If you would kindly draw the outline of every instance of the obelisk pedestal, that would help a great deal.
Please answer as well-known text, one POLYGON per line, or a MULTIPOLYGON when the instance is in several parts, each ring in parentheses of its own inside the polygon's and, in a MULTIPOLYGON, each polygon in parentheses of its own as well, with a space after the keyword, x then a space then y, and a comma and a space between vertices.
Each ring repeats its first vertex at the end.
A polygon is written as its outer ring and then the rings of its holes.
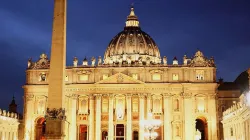
POLYGON ((54 0, 54 11, 53 26, 52 39, 51 54, 49 74, 48 97, 48 107, 47 109, 45 119, 46 117, 46 130, 45 132, 46 140, 64 140, 65 134, 65 124, 66 120, 64 103, 65 93, 64 95, 65 89, 65 78, 66 56, 66 7, 67 5, 66 0, 54 0))

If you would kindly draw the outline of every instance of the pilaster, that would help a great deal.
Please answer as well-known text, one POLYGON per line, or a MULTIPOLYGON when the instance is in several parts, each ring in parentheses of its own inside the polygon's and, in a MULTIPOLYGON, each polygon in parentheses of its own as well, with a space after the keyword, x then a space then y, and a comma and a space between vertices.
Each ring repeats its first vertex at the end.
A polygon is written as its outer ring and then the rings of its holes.
MULTIPOLYGON (((144 112, 145 114, 144 110, 145 112, 144 105, 145 107, 144 103, 145 99, 145 95, 144 94, 140 94, 139 97, 139 109, 140 113, 139 111, 139 117, 140 119, 139 120, 141 121, 145 119, 144 116, 144 112)), ((144 125, 139 123, 139 140, 144 140, 144 125)))
POLYGON ((34 105, 34 95, 32 94, 28 94, 26 95, 25 96, 25 106, 26 110, 25 115, 25 128, 24 133, 25 139, 30 140, 32 137, 33 139, 32 134, 34 131, 32 130, 32 126, 34 119, 33 121, 32 115, 33 117, 34 105))
POLYGON ((185 93, 183 94, 184 102, 184 112, 185 118, 184 116, 185 120, 184 118, 185 123, 184 124, 185 140, 192 140, 194 137, 195 131, 195 127, 193 123, 193 118, 194 120, 193 116, 194 106, 193 108, 192 94, 190 93, 185 93))
POLYGON ((94 130, 95 126, 94 125, 94 113, 95 115, 94 108, 94 96, 93 95, 89 95, 89 103, 90 101, 89 106, 89 111, 90 109, 89 114, 88 120, 89 118, 88 122, 89 120, 89 131, 88 129, 89 133, 89 140, 94 140, 95 138, 95 137, 94 133, 95 135, 94 130))
POLYGON ((127 106, 127 125, 126 130, 127 128, 126 132, 127 136, 126 134, 126 139, 128 140, 132 140, 132 111, 131 107, 132 109, 131 105, 132 105, 131 99, 132 95, 131 94, 127 94, 126 96, 127 106))
POLYGON ((96 137, 95 140, 101 140, 101 94, 97 94, 95 95, 96 101, 96 109, 95 107, 96 111, 96 129, 95 133, 96 137))
POLYGON ((210 131, 209 137, 210 136, 209 140, 217 140, 217 124, 216 109, 216 101, 215 99, 216 95, 210 95, 208 101, 209 99, 208 103, 209 105, 208 112, 211 119, 209 120, 210 122, 208 126, 208 130, 210 131))
POLYGON ((114 113, 113 114, 114 102, 114 95, 113 94, 109 94, 109 114, 108 129, 108 134, 109 140, 113 135, 114 137, 114 126, 113 122, 114 118, 113 119, 114 113))
POLYGON ((70 125, 70 129, 69 138, 73 140, 77 139, 76 133, 77 135, 77 128, 76 119, 77 115, 76 117, 77 100, 79 96, 80 95, 74 94, 73 93, 70 97, 71 101, 71 106, 69 110, 70 112, 71 118, 70 125))
POLYGON ((164 140, 172 140, 172 131, 171 127, 172 115, 172 109, 171 96, 173 95, 169 94, 163 94, 164 108, 164 125, 163 123, 164 127, 164 140))
MULTIPOLYGON (((152 112, 152 107, 151 103, 152 97, 150 93, 148 93, 147 96, 147 112, 146 110, 147 114, 151 112, 152 112)), ((147 117, 148 117, 148 116, 147 115, 147 117)))

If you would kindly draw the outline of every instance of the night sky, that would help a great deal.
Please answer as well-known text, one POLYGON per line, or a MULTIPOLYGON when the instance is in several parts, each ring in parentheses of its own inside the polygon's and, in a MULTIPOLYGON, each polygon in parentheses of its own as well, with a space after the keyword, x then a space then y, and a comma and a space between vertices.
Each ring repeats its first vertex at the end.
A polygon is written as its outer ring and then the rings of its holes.
MULTIPOLYGON (((190 58, 199 49, 208 57, 214 56, 217 67, 217 78, 222 77, 226 81, 232 81, 243 71, 250 67, 250 0, 134 0, 135 13, 138 16, 142 30, 148 33, 154 39, 158 46, 162 56, 167 56, 169 61, 175 56, 181 61, 184 54, 187 54, 190 58)), ((38 59, 40 54, 44 52, 50 55, 53 8, 53 0, 1 0, 0 9, 0 45, 1 49, 0 54, 1 71, 0 92, 0 108, 7 109, 14 93, 19 107, 19 112, 22 112, 23 97, 23 91, 22 87, 25 83, 25 73, 28 58, 38 59)), ((85 57, 90 58, 93 56, 103 56, 109 42, 116 34, 122 30, 125 25, 126 18, 129 13, 131 4, 133 0, 68 0, 67 41, 67 65, 72 65, 73 56, 77 56, 81 62, 85 57)))

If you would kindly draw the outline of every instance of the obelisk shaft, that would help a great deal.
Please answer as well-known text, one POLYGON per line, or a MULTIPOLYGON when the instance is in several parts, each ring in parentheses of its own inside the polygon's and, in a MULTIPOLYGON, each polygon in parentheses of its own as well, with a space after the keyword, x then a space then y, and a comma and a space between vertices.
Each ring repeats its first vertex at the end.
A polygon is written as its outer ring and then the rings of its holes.
POLYGON ((54 0, 54 11, 53 26, 52 37, 51 56, 49 73, 48 100, 48 108, 46 114, 46 139, 49 140, 63 140, 65 135, 65 119, 66 119, 64 107, 65 89, 65 79, 66 57, 66 8, 67 4, 66 1, 68 0, 54 0))
POLYGON ((54 0, 55 2, 54 9, 53 28, 52 37, 51 58, 49 74, 49 85, 48 96, 49 94, 48 103, 48 107, 51 108, 61 108, 63 107, 64 99, 65 73, 66 61, 66 0, 54 0))

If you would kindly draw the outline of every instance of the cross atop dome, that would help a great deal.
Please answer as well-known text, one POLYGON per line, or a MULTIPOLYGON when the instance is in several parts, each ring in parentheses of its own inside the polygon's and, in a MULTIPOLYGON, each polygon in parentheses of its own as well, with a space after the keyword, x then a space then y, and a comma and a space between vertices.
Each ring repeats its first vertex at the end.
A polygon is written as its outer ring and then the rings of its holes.
POLYGON ((139 23, 138 18, 135 14, 134 9, 134 7, 132 3, 131 6, 130 14, 127 16, 126 27, 139 27, 139 23))

